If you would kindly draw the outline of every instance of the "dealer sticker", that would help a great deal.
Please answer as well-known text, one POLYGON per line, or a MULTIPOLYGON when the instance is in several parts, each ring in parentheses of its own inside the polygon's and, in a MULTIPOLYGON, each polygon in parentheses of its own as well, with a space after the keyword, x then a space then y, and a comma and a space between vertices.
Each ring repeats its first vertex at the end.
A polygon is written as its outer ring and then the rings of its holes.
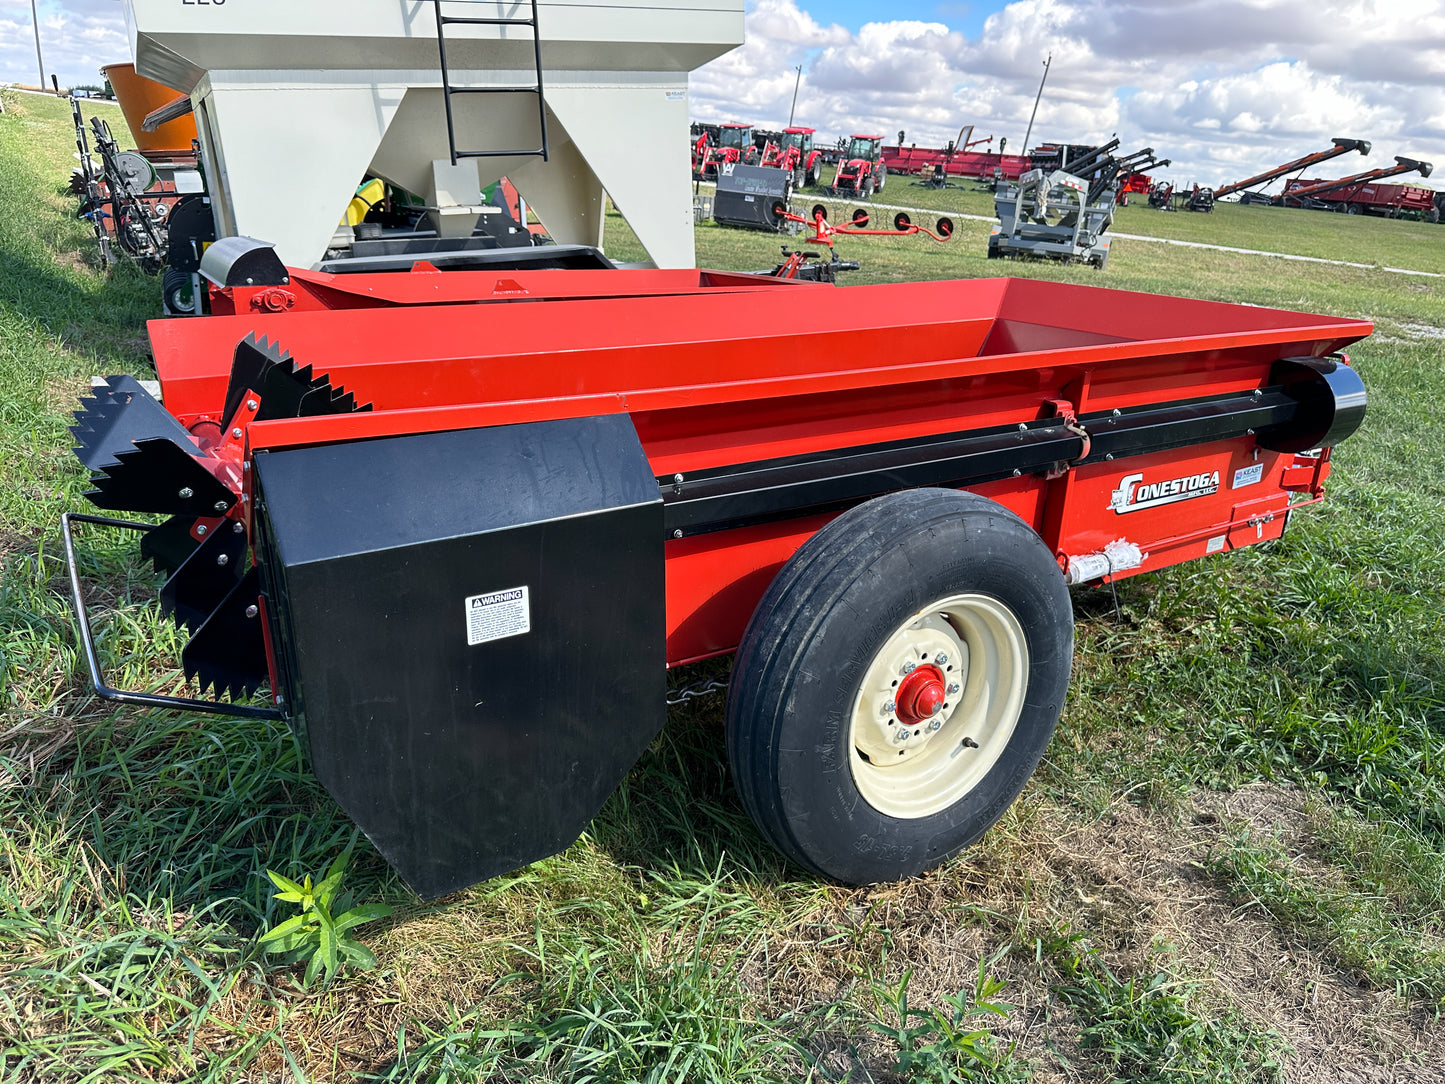
POLYGON ((465 601, 467 636, 468 647, 530 632, 529 590, 527 585, 469 597, 465 601))
POLYGON ((1264 464, 1260 462, 1238 469, 1234 473, 1231 488, 1239 488, 1257 483, 1263 478, 1264 464))

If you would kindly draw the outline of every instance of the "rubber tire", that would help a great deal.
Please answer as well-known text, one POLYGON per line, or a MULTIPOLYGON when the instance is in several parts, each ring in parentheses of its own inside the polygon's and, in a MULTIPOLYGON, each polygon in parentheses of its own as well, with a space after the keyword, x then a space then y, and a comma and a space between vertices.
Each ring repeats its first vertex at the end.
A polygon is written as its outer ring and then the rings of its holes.
POLYGON ((806 542, 777 574, 752 616, 736 655, 726 715, 727 746, 732 775, 746 811, 767 839, 793 864, 846 885, 896 881, 925 872, 978 840, 1008 809, 1031 777, 1055 728, 1067 690, 1073 655, 1073 617, 1068 590, 1052 552, 1026 523, 995 502, 964 491, 916 488, 879 497, 842 514, 806 542), (1021 717, 999 760, 974 789, 939 813, 914 819, 891 818, 872 808, 859 792, 850 769, 850 722, 859 687, 878 649, 904 619, 932 602, 960 593, 982 593, 1005 603, 1023 627, 1029 654, 1029 673, 1021 717))
POLYGON ((1346 213, 1350 215, 1358 215, 1361 211, 1361 206, 1356 203, 1350 203, 1346 205, 1346 213))
POLYGON ((818 167, 815 165, 806 171, 805 187, 813 187, 817 185, 820 179, 818 167))
POLYGON ((190 306, 184 305, 179 299, 192 289, 191 275, 173 268, 166 268, 162 277, 162 309, 165 316, 188 316, 194 314, 195 301, 193 296, 190 306))
POLYGON ((888 174, 886 165, 880 164, 876 172, 876 191, 881 192, 885 189, 888 174))

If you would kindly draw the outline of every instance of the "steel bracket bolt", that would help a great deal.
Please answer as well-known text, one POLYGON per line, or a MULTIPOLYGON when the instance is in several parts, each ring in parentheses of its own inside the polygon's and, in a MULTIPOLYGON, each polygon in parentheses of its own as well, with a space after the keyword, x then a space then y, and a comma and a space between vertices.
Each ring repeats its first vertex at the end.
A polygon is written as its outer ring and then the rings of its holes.
POLYGON ((239 534, 244 532, 245 528, 241 522, 235 521, 232 528, 233 532, 239 534))
POLYGON ((254 399, 249 399, 246 403, 247 410, 253 412, 258 409, 258 401, 254 399))
POLYGON ((259 611, 256 605, 253 604, 246 607, 245 612, 246 617, 251 618, 256 617, 259 611))
POLYGON ((225 512, 227 507, 225 501, 216 501, 212 508, 217 512, 225 512))
POLYGON ((206 534, 208 529, 205 524, 196 525, 195 532, 198 536, 206 534))
POLYGON ((673 531, 672 536, 675 539, 681 539, 685 533, 680 528, 673 531))
POLYGON ((218 566, 226 566, 229 562, 229 556, 224 553, 217 555, 216 562, 218 566))
POLYGON ((189 487, 182 487, 178 493, 179 498, 185 500, 191 499, 194 495, 194 491, 189 487))
POLYGON ((231 431, 232 438, 239 440, 243 435, 243 430, 239 427, 234 427, 231 431))

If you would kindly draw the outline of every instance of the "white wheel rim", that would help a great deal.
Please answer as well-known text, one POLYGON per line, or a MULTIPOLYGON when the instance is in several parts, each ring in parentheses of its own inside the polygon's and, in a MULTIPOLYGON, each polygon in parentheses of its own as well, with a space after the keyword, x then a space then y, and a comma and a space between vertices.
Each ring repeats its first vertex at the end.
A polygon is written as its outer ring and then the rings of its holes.
POLYGON ((944 598, 903 620, 875 654, 856 695, 850 729, 849 758, 854 784, 869 805, 883 814, 904 820, 931 816, 951 806, 973 790, 1000 759, 1016 728, 1026 692, 1029 663, 1023 626, 1001 601, 977 593, 944 598), (935 695, 899 701, 900 687, 907 695, 922 687, 935 695), (937 692, 928 685, 941 682, 946 694, 936 712, 937 692))

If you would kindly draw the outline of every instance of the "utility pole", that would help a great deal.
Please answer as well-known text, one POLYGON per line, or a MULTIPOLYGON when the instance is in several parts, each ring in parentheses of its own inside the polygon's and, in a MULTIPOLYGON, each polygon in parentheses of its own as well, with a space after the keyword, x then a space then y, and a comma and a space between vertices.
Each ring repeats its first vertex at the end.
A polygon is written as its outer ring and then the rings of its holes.
POLYGON ((1023 144, 1023 153, 1027 154, 1032 128, 1051 63, 1051 52, 1044 63, 1044 70, 1023 144))
POLYGON ((788 127, 792 127, 793 123, 797 97, 801 76, 801 65, 797 65, 795 68, 797 75, 795 79, 795 87, 789 119, 788 127))
POLYGON ((31 0, 32 15, 39 72, 39 87, 42 92, 45 84, 45 73, 42 54, 38 18, 36 7, 36 0, 31 0))

